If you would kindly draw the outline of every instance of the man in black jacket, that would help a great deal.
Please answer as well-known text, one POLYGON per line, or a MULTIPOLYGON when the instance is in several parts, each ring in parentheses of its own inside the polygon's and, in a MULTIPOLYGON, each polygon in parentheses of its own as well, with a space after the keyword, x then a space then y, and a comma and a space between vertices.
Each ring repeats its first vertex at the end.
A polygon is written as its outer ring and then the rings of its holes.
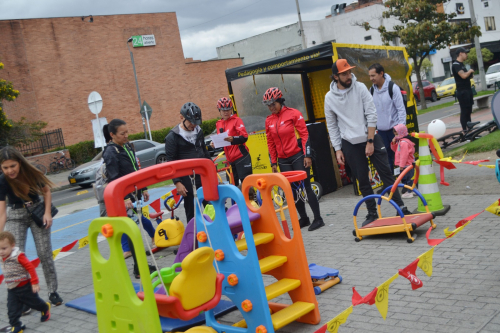
MULTIPOLYGON (((195 103, 189 102, 183 105, 180 112, 180 118, 181 122, 169 132, 165 139, 165 150, 168 161, 173 161, 198 158, 206 158, 211 159, 205 145, 203 132, 199 125, 202 121, 201 109, 195 103)), ((177 192, 184 197, 184 205, 187 223, 194 217, 194 197, 192 184, 189 176, 172 179, 177 189, 177 192)), ((200 176, 196 174, 195 181, 197 190, 202 185, 200 176)))

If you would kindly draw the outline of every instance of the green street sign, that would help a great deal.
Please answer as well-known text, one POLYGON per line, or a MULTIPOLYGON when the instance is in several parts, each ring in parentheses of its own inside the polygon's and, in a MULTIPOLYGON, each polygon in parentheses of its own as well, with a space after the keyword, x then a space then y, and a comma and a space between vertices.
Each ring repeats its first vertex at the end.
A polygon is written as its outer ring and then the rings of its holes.
POLYGON ((154 46, 156 45, 155 38, 155 36, 153 35, 139 35, 135 36, 132 36, 132 41, 133 47, 137 47, 154 46))
POLYGON ((144 101, 141 108, 140 112, 143 117, 147 117, 145 116, 145 112, 147 112, 147 115, 148 119, 151 119, 153 109, 152 111, 152 109, 150 105, 145 101, 144 101))

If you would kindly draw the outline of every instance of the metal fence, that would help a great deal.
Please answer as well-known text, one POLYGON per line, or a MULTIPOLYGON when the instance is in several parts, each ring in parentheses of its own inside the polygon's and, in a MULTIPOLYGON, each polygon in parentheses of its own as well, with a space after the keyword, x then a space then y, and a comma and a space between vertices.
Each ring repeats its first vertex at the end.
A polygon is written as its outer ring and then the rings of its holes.
POLYGON ((54 130, 45 132, 44 136, 39 140, 30 144, 21 146, 17 149, 24 154, 39 153, 44 153, 52 149, 62 147, 60 148, 65 148, 63 133, 61 128, 54 130))

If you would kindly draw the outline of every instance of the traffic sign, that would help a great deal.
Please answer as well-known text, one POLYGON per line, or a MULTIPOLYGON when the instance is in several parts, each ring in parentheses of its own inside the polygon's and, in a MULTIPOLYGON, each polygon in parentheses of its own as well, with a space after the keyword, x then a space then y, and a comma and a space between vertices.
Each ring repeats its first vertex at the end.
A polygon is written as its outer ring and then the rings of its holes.
POLYGON ((141 108, 140 112, 142 116, 142 117, 146 117, 145 115, 145 111, 147 111, 147 118, 150 119, 151 119, 152 111, 153 111, 150 105, 145 101, 144 101, 141 108))
POLYGON ((89 108, 92 113, 96 115, 100 113, 102 109, 103 103, 101 96, 98 92, 94 91, 89 94, 88 101, 89 108))

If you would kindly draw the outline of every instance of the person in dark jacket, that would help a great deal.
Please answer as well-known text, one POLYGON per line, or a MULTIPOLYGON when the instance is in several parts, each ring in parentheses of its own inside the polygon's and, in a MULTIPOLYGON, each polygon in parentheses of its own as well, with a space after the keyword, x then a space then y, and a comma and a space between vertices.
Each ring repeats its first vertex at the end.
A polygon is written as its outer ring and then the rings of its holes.
MULTIPOLYGON (((111 137, 112 141, 108 143, 103 153, 103 159, 106 166, 106 175, 110 184, 113 181, 138 170, 137 160, 134 151, 128 143, 128 129, 125 121, 118 119, 113 119, 110 123, 104 126, 103 130, 105 137, 111 137)), ((128 212, 134 208, 133 203, 137 200, 149 201, 149 197, 148 190, 145 188, 137 191, 137 199, 134 193, 129 193, 124 198, 124 204, 128 212)), ((134 277, 140 278, 134 247, 130 238, 128 238, 128 242, 134 262, 134 277)), ((150 270, 155 268, 150 266, 150 270)))
MULTIPOLYGON (((165 150, 168 162, 173 161, 198 158, 211 158, 206 148, 203 131, 199 125, 202 123, 202 117, 201 110, 195 103, 189 102, 183 105, 180 111, 180 118, 181 122, 169 132, 165 139, 165 150)), ((194 216, 194 197, 192 184, 189 176, 185 176, 178 178, 174 178, 173 181, 176 187, 178 194, 184 196, 184 206, 187 222, 189 222, 194 216)), ((199 175, 196 175, 195 180, 196 188, 201 187, 201 179, 199 175)))

